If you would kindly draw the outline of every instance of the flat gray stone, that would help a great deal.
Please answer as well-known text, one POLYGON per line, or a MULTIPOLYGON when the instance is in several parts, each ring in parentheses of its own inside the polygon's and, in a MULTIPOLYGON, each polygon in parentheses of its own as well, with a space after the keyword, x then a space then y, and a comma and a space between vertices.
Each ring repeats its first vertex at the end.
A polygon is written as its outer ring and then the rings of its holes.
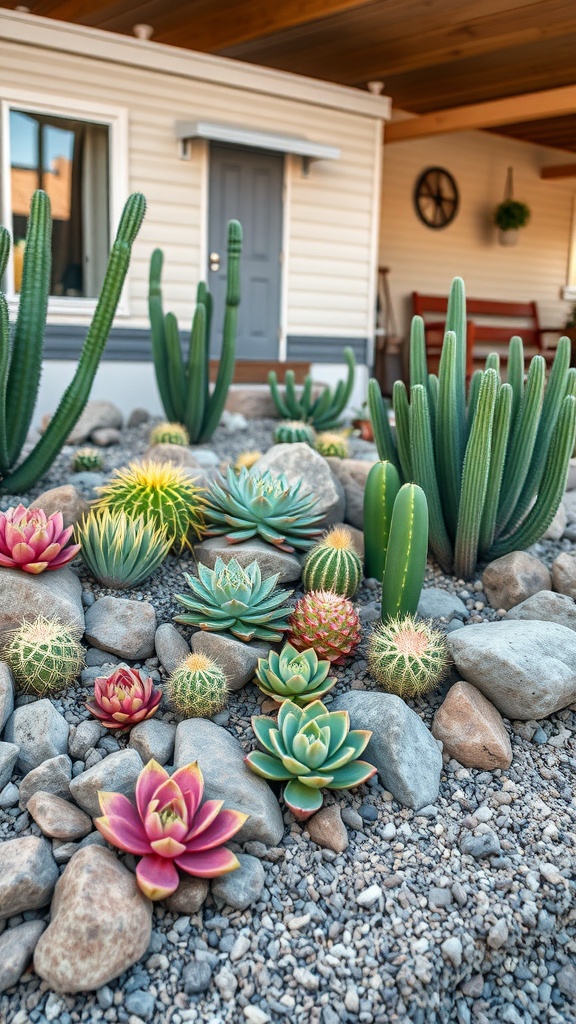
POLYGON ((48 843, 45 839, 34 836, 28 836, 10 840, 0 843, 0 919, 9 918, 28 910, 32 910, 45 906, 50 901, 59 873, 48 843))
POLYGON ((576 604, 573 598, 563 594, 559 594, 552 591, 541 591, 508 611, 507 620, 550 621, 576 631, 576 604))
POLYGON ((5 740, 16 744, 19 748, 18 764, 23 773, 27 773, 49 759, 66 753, 68 745, 69 724, 49 699, 45 698, 22 706, 15 709, 6 726, 5 733, 5 740))
POLYGON ((291 485, 302 479, 301 495, 308 493, 317 497, 316 513, 323 516, 323 526, 344 520, 346 502, 343 486, 331 471, 326 460, 308 445, 304 443, 283 444, 273 445, 256 463, 252 471, 259 473, 269 470, 277 474, 283 474, 291 485))
POLYGON ((576 701, 576 637, 574 631, 556 623, 515 620, 504 621, 471 625, 448 636, 449 647, 458 671, 465 680, 478 688, 506 718, 522 720, 542 719, 576 701))
POLYGON ((63 625, 84 629, 84 614, 81 598, 82 586, 76 574, 67 566, 56 571, 48 571, 35 575, 16 570, 3 568, 0 574, 0 635, 19 626, 25 620, 31 620, 40 615, 49 615, 60 620, 63 625))
POLYGON ((92 400, 88 401, 82 413, 67 440, 67 444, 74 445, 81 444, 90 438, 93 432, 101 428, 112 428, 121 429, 123 424, 122 412, 109 400, 92 400))
POLYGON ((259 658, 267 658, 270 651, 270 645, 262 641, 253 641, 247 644, 234 639, 205 631, 199 631, 193 634, 191 641, 191 647, 194 653, 200 653, 212 659, 219 665, 226 675, 228 686, 231 691, 239 690, 253 679, 259 658))
POLYGON ((63 753, 47 760, 36 768, 27 773, 20 785, 19 796, 20 808, 25 809, 28 802, 35 792, 42 791, 55 795, 64 799, 70 799, 70 783, 72 776, 72 763, 69 757, 63 753))
POLYGON ((89 750, 97 746, 98 742, 106 732, 105 727, 101 726, 99 722, 91 718, 81 722, 76 726, 71 727, 68 746, 70 757, 76 760, 84 760, 86 755, 89 750))
POLYGON ((435 739, 417 714, 399 697, 386 693, 359 691, 351 691, 336 698, 330 706, 330 710, 348 710, 352 729, 372 729, 372 737, 361 758, 376 767, 382 784, 401 803, 416 810, 435 802, 438 796, 442 763, 442 757, 435 739))
POLYGON ((204 799, 223 799, 225 807, 247 813, 251 815, 234 838, 240 844, 254 839, 273 846, 277 846, 284 833, 283 819, 279 804, 272 790, 266 781, 253 773, 245 763, 243 749, 237 740, 225 729, 207 720, 198 718, 183 721, 177 726, 174 763, 177 768, 198 760, 204 779, 204 799))
POLYGON ((539 559, 525 551, 514 551, 492 561, 483 572, 482 583, 490 605, 496 609, 502 608, 507 610, 522 602, 539 591, 552 589, 550 571, 539 559))
POLYGON ((105 596, 98 599, 86 612, 85 635, 86 641, 94 646, 123 658, 135 661, 150 657, 155 653, 154 641, 156 629, 156 616, 154 608, 149 602, 137 601, 109 596, 105 596))
POLYGON ((157 657, 167 673, 171 674, 179 663, 185 659, 189 653, 189 647, 187 642, 184 638, 178 631, 175 626, 167 622, 159 624, 155 634, 155 648, 157 657))
POLYGON ((159 764, 164 765, 171 761, 174 748, 176 729, 175 724, 152 718, 139 723, 130 730, 129 746, 135 748, 142 760, 143 764, 147 764, 150 759, 155 759, 159 764))
POLYGON ((198 561, 213 569, 218 556, 227 562, 232 558, 236 559, 243 568, 255 561, 258 562, 263 578, 275 574, 279 574, 279 584, 295 581, 300 578, 302 567, 302 561, 298 554, 291 554, 278 550, 274 546, 256 538, 232 545, 226 542, 225 536, 207 538, 195 545, 195 555, 198 561))
POLYGON ((13 677, 9 667, 6 663, 0 661, 0 738, 4 728, 14 709, 14 694, 15 690, 13 677))
POLYGON ((417 613, 422 619, 442 619, 448 622, 455 618, 461 620, 467 620, 470 614, 463 601, 455 595, 439 588, 428 588, 423 590, 418 604, 417 613))
POLYGON ((79 840, 90 833, 92 829, 92 819, 78 807, 56 795, 37 790, 29 800, 27 804, 27 810, 44 834, 48 837, 66 842, 79 840))
POLYGON ((263 866, 260 860, 248 854, 238 854, 240 866, 236 871, 217 877, 212 882, 211 888, 212 896, 219 908, 226 905, 238 910, 243 910, 259 900, 265 881, 265 874, 263 866))
POLYGON ((18 758, 19 748, 16 744, 8 742, 0 742, 0 792, 10 782, 16 762, 18 758))
POLYGON ((46 927, 46 921, 34 920, 25 922, 4 932, 0 937, 0 993, 17 984, 30 962, 36 945, 42 933, 46 927))
POLYGON ((94 818, 101 814, 98 798, 98 790, 123 793, 129 798, 133 797, 138 776, 143 766, 141 758, 135 749, 130 748, 125 750, 118 751, 109 755, 90 768, 75 777, 70 784, 70 793, 77 804, 88 814, 94 818))
POLYGON ((172 913, 192 915, 198 912, 208 896, 209 886, 208 880, 187 875, 182 872, 180 883, 176 891, 163 901, 168 910, 172 913))

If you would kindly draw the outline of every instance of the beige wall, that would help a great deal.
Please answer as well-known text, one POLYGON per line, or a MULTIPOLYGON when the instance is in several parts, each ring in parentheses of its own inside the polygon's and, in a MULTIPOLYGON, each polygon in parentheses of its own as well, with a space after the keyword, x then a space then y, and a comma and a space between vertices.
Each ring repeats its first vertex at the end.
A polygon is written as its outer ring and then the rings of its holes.
POLYGON ((543 326, 562 326, 570 304, 560 298, 566 282, 574 196, 576 192, 575 179, 555 183, 539 179, 542 166, 565 162, 567 154, 481 132, 471 132, 385 145, 380 245, 380 263, 389 267, 393 304, 401 331, 406 337, 411 314, 411 291, 446 295, 453 275, 463 276, 469 295, 478 298, 537 301, 543 326), (433 230, 424 226, 415 213, 412 196, 416 179, 426 167, 436 165, 444 167, 455 177, 460 193, 460 210, 454 222, 445 229, 433 230), (498 245, 497 230, 491 223, 494 208, 503 198, 508 165, 514 168, 514 197, 529 204, 532 215, 529 224, 521 231, 515 248, 498 245))

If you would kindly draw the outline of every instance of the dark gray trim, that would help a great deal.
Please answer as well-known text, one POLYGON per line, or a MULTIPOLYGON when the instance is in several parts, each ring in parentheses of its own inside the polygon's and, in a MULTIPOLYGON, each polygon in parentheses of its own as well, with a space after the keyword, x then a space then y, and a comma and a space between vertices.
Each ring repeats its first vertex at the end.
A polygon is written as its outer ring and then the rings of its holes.
POLYGON ((343 361, 343 350, 347 347, 352 348, 357 362, 364 365, 367 361, 368 339, 364 338, 341 338, 309 336, 287 336, 287 360, 307 360, 311 362, 337 363, 343 361))

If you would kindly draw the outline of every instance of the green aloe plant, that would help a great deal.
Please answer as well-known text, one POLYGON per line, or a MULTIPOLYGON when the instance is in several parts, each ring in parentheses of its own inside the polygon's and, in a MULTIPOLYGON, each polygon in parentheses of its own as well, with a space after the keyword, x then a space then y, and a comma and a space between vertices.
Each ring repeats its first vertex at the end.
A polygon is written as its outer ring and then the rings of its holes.
MULTIPOLYGON (((27 457, 19 463, 23 446, 32 422, 40 380, 50 284, 52 223, 49 196, 39 189, 33 195, 28 223, 20 298, 17 317, 11 336, 6 298, 0 292, 0 492, 19 493, 31 487, 49 468, 84 409, 108 337, 129 265, 131 249, 145 213, 146 201, 140 193, 130 196, 124 208, 94 315, 86 337, 75 374, 45 432, 27 457)), ((6 228, 0 226, 0 279, 4 276, 10 253, 10 237, 6 228)))
POLYGON ((277 721, 266 716, 252 717, 252 728, 264 751, 252 751, 244 760, 256 774, 270 781, 287 782, 283 794, 285 803, 297 818, 305 819, 321 808, 323 800, 320 790, 326 788, 335 790, 355 787, 365 782, 376 773, 376 768, 367 762, 357 759, 366 747, 372 735, 370 730, 350 730, 349 713, 344 711, 329 712, 322 702, 317 700, 303 708, 289 700, 285 700, 278 713, 277 721))
POLYGON ((209 386, 210 338, 213 304, 211 295, 204 282, 199 283, 187 359, 183 360, 178 321, 172 312, 164 315, 161 286, 163 254, 159 248, 152 253, 149 277, 149 315, 151 327, 152 351, 158 389, 167 418, 174 423, 181 423, 186 427, 192 444, 202 443, 210 439, 219 424, 234 374, 238 309, 240 301, 240 257, 242 242, 242 230, 239 221, 231 220, 228 225, 228 261, 222 348, 216 382, 211 395, 209 386))
POLYGON ((313 384, 311 375, 307 375, 301 393, 297 396, 295 388, 295 376, 292 370, 286 371, 284 397, 280 394, 276 373, 271 370, 268 376, 271 395, 279 415, 284 420, 296 420, 311 424, 316 431, 327 431, 336 428, 340 423, 340 419, 349 400, 353 389, 355 373, 355 358, 353 350, 347 347, 343 353, 347 368, 347 380, 339 380, 333 393, 330 387, 325 388, 315 400, 312 396, 313 384))
POLYGON ((419 484, 427 496, 430 524, 430 548, 443 570, 470 579, 479 560, 490 560, 535 543, 550 525, 562 498, 576 431, 576 369, 570 369, 570 340, 561 337, 547 381, 544 358, 538 355, 531 360, 526 378, 522 342, 520 337, 511 338, 508 354, 508 382, 501 383, 496 353, 488 357, 485 369, 476 371, 466 389, 466 306, 463 280, 456 278, 451 287, 446 324, 446 333, 437 377, 427 373, 424 327, 421 317, 413 318, 410 345, 410 391, 399 380, 392 391, 397 431, 392 432, 377 382, 371 379, 368 391, 370 411, 380 459, 392 462, 403 479, 419 484))

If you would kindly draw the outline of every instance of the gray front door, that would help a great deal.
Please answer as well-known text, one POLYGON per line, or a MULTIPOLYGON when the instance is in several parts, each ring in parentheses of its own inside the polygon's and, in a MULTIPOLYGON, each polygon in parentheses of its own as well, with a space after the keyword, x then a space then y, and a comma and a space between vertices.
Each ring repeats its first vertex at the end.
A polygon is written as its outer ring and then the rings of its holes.
POLYGON ((212 334, 212 357, 218 357, 221 349, 226 279, 226 230, 229 219, 239 219, 243 230, 243 244, 241 262, 241 298, 238 323, 237 356, 241 359, 278 359, 280 311, 280 264, 282 244, 282 211, 283 157, 277 154, 213 144, 210 148, 208 243, 209 249, 208 285, 214 297, 214 310, 212 334))

